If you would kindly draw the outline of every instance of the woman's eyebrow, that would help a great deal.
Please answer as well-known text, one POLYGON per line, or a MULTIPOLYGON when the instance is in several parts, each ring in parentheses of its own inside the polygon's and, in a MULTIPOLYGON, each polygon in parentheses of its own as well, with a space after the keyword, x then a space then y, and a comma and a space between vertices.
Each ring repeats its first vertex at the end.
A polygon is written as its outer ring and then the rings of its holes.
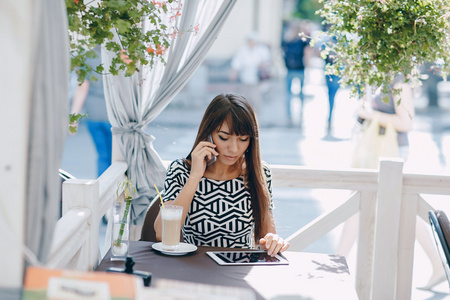
MULTIPOLYGON (((232 134, 231 134, 225 131, 221 130, 217 133, 222 133, 228 135, 234 135, 232 134)), ((237 135, 237 136, 245 138, 248 137, 250 137, 250 135, 237 135)))

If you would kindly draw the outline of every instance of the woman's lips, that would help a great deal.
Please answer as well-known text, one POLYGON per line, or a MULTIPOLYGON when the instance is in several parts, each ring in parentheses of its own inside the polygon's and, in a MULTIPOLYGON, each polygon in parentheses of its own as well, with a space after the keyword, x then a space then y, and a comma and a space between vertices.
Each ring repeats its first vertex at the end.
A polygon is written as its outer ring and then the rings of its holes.
POLYGON ((238 157, 236 156, 230 156, 224 155, 224 157, 228 160, 234 160, 238 157))

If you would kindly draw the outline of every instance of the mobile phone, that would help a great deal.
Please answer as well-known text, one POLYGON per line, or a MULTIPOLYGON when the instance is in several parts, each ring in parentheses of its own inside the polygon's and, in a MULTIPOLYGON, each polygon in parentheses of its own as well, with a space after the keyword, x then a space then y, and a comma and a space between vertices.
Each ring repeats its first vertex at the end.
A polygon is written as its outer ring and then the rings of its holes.
MULTIPOLYGON (((211 158, 207 158, 206 156, 206 160, 207 166, 208 166, 215 162, 216 160, 216 156, 212 155, 211 158)), ((207 141, 213 143, 213 142, 212 138, 211 133, 208 137, 207 141)))

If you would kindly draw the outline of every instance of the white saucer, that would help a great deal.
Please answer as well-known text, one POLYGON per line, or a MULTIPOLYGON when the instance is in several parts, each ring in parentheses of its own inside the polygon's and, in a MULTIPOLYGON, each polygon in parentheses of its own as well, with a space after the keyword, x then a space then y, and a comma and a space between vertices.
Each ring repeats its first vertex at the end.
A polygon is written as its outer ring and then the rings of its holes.
POLYGON ((179 256, 184 255, 188 253, 193 252, 197 250, 197 246, 190 244, 184 243, 180 243, 177 250, 171 250, 163 249, 163 245, 160 241, 159 243, 156 243, 152 244, 152 248, 164 254, 168 255, 179 256))

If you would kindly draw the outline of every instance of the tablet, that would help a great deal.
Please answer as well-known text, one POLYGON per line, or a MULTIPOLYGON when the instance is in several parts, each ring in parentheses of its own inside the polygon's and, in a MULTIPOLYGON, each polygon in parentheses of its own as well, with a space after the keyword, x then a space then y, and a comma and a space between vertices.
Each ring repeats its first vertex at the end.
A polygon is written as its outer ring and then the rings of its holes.
POLYGON ((267 251, 259 250, 254 251, 250 250, 248 251, 207 251, 206 254, 212 258, 216 262, 220 265, 288 265, 289 263, 284 257, 278 254, 273 257, 268 255, 267 251))

